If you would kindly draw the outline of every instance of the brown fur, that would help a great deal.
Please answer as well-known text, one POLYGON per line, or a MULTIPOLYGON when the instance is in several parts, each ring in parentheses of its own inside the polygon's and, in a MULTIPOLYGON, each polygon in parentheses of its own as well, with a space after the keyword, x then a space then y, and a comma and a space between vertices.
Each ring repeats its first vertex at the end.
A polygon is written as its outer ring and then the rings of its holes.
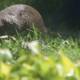
POLYGON ((12 34, 10 33, 14 33, 15 30, 23 31, 23 30, 32 28, 32 24, 34 24, 39 31, 46 33, 47 31, 46 27, 45 26, 42 18, 39 12, 35 9, 30 6, 22 4, 16 4, 18 5, 13 5, 4 9, 5 10, 0 11, 0 34, 8 33, 12 34))

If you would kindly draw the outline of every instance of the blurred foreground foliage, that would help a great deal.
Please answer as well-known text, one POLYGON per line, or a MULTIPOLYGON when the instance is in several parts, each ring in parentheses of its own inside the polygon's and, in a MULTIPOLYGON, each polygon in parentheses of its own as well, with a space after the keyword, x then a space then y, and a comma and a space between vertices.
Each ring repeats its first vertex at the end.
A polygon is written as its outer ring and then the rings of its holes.
MULTIPOLYGON (((50 55, 48 56, 46 51, 47 51, 47 48, 44 52, 44 47, 47 47, 39 42, 40 41, 34 40, 36 41, 27 42, 23 42, 21 45, 19 41, 19 44, 14 44, 12 47, 12 49, 13 49, 15 50, 10 50, 12 45, 11 43, 11 42, 6 41, 6 43, 10 43, 10 45, 6 46, 10 48, 1 48, 0 51, 0 80, 80 80, 80 64, 78 63, 73 63, 73 61, 68 58, 64 53, 64 51, 65 50, 61 49, 57 52, 58 58, 56 61, 55 56, 53 59, 52 55, 50 55), (17 45, 20 45, 18 48, 17 45), (16 47, 13 46, 16 45, 16 47)), ((52 54, 54 54, 53 52, 52 54)))

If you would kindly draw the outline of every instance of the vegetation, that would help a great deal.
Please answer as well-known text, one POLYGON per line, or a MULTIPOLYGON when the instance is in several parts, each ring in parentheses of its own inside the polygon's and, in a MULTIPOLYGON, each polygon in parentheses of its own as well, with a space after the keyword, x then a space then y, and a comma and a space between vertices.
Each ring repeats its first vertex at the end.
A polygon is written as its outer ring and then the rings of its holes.
MULTIPOLYGON (((3 35, 5 36, 0 36, 0 80, 80 80, 80 39, 75 39, 71 37, 64 39, 63 39, 61 35, 59 35, 56 37, 52 34, 53 36, 52 37, 48 36, 42 36, 40 32, 39 34, 38 32, 34 30, 26 34, 25 32, 21 34, 17 33, 17 36, 11 36, 3 35)), ((63 31, 66 29, 65 27, 69 28, 73 33, 76 33, 77 29, 79 29, 80 24, 79 19, 80 19, 78 9, 77 11, 77 7, 79 10, 79 3, 78 6, 75 6, 76 0, 54 0, 15 0, 14 1, 10 0, 4 0, 0 2, 0 10, 10 5, 15 4, 23 4, 23 3, 31 5, 38 9, 45 19, 45 20, 47 24, 48 25, 52 27, 52 31, 54 29, 55 33, 56 32, 58 28, 59 31, 62 27, 63 33, 68 33, 68 31, 63 31), (76 29, 72 30, 74 26, 75 28, 76 29), (77 19, 76 17, 77 15, 77 19), (56 27, 57 25, 57 29, 56 27), (69 24, 71 25, 68 25, 69 24)), ((78 3, 80 2, 77 0, 77 4, 78 3)), ((76 35, 79 36, 79 35, 80 34, 76 35)))
POLYGON ((1 36, 0 39, 1 39, 0 46, 0 80, 80 80, 80 60, 79 62, 80 56, 80 50, 79 41, 75 40, 71 38, 65 40, 60 37, 52 38, 47 36, 43 39, 40 34, 41 33, 37 33, 34 29, 33 34, 32 36, 31 33, 28 33, 27 36, 22 37, 22 36, 18 34, 17 37, 7 36, 1 36))

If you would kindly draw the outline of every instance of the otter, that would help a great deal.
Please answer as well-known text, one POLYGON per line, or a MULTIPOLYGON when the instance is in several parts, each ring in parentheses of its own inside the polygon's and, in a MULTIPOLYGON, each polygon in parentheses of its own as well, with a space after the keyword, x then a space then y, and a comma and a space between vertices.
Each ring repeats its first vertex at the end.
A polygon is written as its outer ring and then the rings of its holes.
POLYGON ((24 31, 25 30, 31 29, 33 24, 34 24, 34 25, 37 29, 38 30, 43 33, 47 33, 47 29, 42 18, 41 14, 34 8, 28 5, 24 4, 14 4, 16 5, 12 5, 0 11, 0 35, 7 34, 14 34, 16 30, 20 32, 24 31))

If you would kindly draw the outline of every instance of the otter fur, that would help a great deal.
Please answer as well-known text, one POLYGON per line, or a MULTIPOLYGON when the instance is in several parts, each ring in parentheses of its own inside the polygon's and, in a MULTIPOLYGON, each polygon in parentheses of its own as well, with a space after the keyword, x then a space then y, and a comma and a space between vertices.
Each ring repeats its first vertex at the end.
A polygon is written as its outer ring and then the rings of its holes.
POLYGON ((22 4, 15 4, 17 5, 13 5, 6 8, 0 11, 0 35, 7 34, 14 34, 16 30, 20 32, 22 32, 22 31, 31 29, 33 24, 34 24, 34 25, 40 32, 47 33, 47 28, 46 28, 43 20, 42 17, 38 11, 32 7, 28 5, 22 4))

